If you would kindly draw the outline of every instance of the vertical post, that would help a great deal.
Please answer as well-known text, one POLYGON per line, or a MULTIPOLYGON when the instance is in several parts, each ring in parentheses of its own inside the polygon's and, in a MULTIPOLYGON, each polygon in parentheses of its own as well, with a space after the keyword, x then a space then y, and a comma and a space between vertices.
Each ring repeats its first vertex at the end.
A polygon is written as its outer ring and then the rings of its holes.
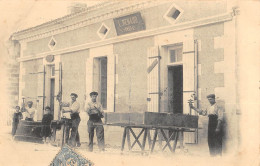
POLYGON ((159 47, 158 45, 158 112, 162 112, 160 110, 160 99, 161 95, 160 86, 160 58, 161 60, 159 47))
POLYGON ((184 131, 182 130, 181 129, 179 138, 180 140, 180 148, 183 149, 184 147, 183 142, 184 142, 183 138, 184 139, 183 135, 184 131))
POLYGON ((121 151, 125 150, 124 149, 125 141, 126 137, 126 133, 127 127, 124 127, 123 138, 122 138, 121 151))
POLYGON ((126 133, 127 140, 129 152, 131 149, 131 144, 130 137, 129 128, 127 128, 126 133))
POLYGON ((147 130, 149 129, 145 128, 144 131, 144 133, 142 145, 142 151, 146 150, 145 149, 146 140, 147 136, 147 130))
POLYGON ((153 152, 156 141, 157 137, 158 130, 156 128, 155 131, 154 135, 151 149, 151 154, 153 152))
POLYGON ((175 152, 176 147, 178 139, 179 134, 179 130, 177 129, 175 132, 175 138, 173 146, 173 148, 172 152, 175 152))
POLYGON ((151 149, 151 136, 150 129, 148 129, 148 134, 147 132, 148 136, 147 135, 148 138, 149 149, 151 149))
POLYGON ((59 66, 59 95, 58 93, 59 97, 58 101, 59 99, 59 101, 58 120, 62 119, 61 118, 61 114, 62 106, 61 104, 62 100, 62 65, 60 61, 59 66))

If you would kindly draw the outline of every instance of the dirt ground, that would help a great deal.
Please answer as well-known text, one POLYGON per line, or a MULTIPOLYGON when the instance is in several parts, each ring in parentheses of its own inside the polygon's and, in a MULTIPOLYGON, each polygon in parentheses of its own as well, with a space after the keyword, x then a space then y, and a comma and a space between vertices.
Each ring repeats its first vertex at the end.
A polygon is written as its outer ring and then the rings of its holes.
MULTIPOLYGON (((114 166, 121 165, 119 166, 146 165, 156 166, 161 165, 165 166, 170 165, 182 166, 183 165, 226 165, 230 166, 243 164, 237 158, 231 157, 219 157, 213 158, 209 157, 207 147, 199 147, 195 145, 191 146, 192 145, 186 146, 184 150, 176 149, 176 152, 174 154, 169 152, 159 152, 158 150, 151 154, 149 152, 142 154, 138 151, 130 152, 126 150, 122 153, 121 152, 120 147, 106 145, 106 151, 101 154, 97 148, 97 145, 94 145, 94 152, 87 152, 87 142, 82 142, 81 148, 76 148, 75 151, 86 158, 91 161, 97 166, 114 166)), ((21 166, 41 165, 44 166, 49 165, 59 151, 61 147, 56 147, 49 144, 43 144, 27 142, 23 142, 13 141, 10 134, 11 128, 9 127, 2 127, 0 137, 0 152, 1 156, 0 161, 0 165, 21 166)), ((251 161, 251 165, 255 165, 257 161, 251 161)))

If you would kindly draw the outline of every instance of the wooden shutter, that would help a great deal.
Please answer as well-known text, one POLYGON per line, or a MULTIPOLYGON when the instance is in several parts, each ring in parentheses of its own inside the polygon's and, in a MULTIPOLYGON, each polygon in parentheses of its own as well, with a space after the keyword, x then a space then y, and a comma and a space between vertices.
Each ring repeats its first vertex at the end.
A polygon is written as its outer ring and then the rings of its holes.
MULTIPOLYGON (((194 110, 190 110, 188 102, 188 100, 193 99, 194 94, 196 94, 197 90, 196 84, 197 78, 197 68, 196 70, 197 65, 196 58, 195 41, 191 39, 189 40, 184 41, 183 46, 183 112, 184 114, 188 114, 195 115, 195 111, 194 110)), ((197 141, 197 132, 186 132, 188 133, 184 133, 184 142, 187 143, 196 143, 197 141)))
POLYGON ((45 103, 45 78, 46 80, 45 75, 46 77, 45 65, 41 65, 38 67, 37 78, 37 98, 39 102, 38 101, 37 112, 35 116, 35 120, 40 120, 42 119, 45 103))
POLYGON ((159 112, 160 103, 159 99, 160 95, 159 83, 160 79, 159 77, 160 67, 160 59, 158 47, 150 47, 149 49, 148 47, 147 58, 147 77, 148 97, 147 95, 148 106, 147 111, 152 112, 159 112))

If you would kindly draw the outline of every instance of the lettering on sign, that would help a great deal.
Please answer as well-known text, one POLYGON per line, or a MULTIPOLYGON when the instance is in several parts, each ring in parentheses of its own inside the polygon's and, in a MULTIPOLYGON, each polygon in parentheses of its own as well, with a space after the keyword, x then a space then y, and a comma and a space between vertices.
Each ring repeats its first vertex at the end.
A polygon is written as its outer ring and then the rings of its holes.
POLYGON ((145 30, 145 25, 141 16, 141 13, 139 12, 134 14, 133 14, 117 18, 114 19, 114 22, 116 30, 118 36, 121 35, 126 34, 143 30, 145 30))

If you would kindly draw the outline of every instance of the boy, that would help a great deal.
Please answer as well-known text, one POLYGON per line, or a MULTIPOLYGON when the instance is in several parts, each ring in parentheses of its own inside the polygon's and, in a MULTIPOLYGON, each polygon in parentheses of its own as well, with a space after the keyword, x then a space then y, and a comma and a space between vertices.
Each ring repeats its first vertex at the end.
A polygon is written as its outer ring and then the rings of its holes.
POLYGON ((96 132, 99 149, 100 151, 104 151, 104 129, 102 125, 94 125, 94 123, 102 123, 101 117, 102 119, 104 111, 103 113, 102 105, 96 101, 98 94, 97 92, 92 92, 90 93, 91 101, 87 103, 86 108, 86 112, 88 113, 89 117, 89 119, 87 123, 88 124, 89 140, 89 151, 93 151, 93 144, 94 130, 96 127, 96 132))
POLYGON ((37 112, 35 108, 31 107, 33 106, 33 102, 32 101, 28 101, 27 103, 28 107, 26 108, 25 109, 24 115, 25 113, 24 117, 25 115, 25 120, 28 121, 34 121, 34 116, 36 112, 37 112))
POLYGON ((51 114, 51 110, 49 106, 46 106, 45 109, 45 114, 43 115, 42 122, 42 127, 41 134, 44 138, 44 142, 46 143, 46 139, 48 136, 50 140, 51 133, 51 129, 50 125, 52 120, 53 120, 53 115, 51 114))
POLYGON ((20 111, 20 106, 16 106, 15 109, 15 113, 13 115, 12 131, 12 136, 14 136, 16 132, 18 124, 19 124, 19 122, 23 117, 22 113, 20 111))

